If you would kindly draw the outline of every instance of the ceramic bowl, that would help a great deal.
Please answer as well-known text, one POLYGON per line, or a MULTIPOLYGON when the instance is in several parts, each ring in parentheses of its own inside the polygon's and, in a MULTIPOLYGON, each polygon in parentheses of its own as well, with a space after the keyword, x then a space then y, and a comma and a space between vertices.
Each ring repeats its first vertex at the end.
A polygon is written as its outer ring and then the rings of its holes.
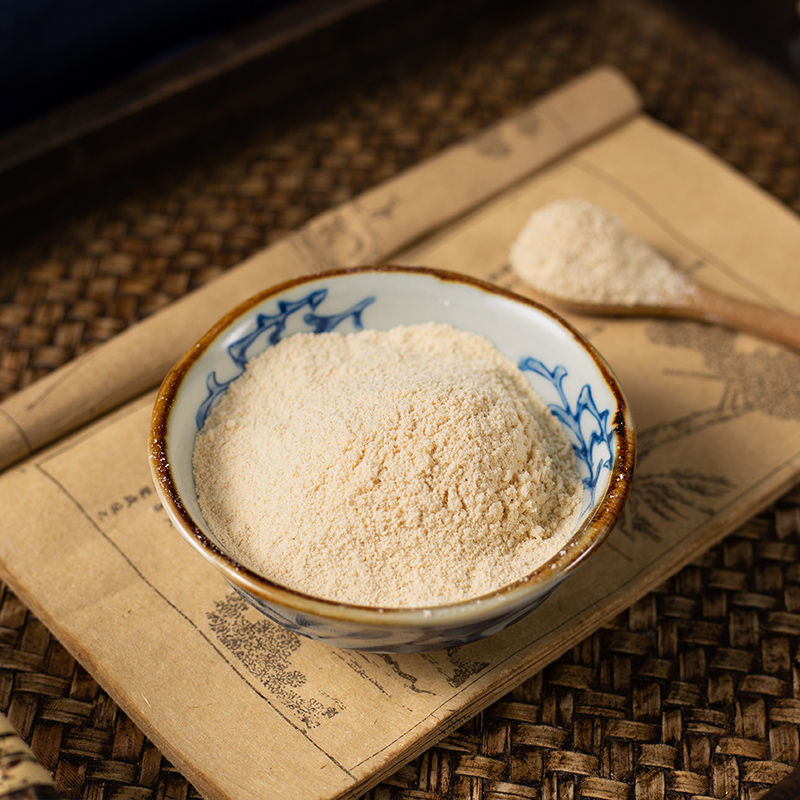
POLYGON ((451 273, 416 267, 379 266, 350 269, 301 278, 264 291, 225 315, 174 367, 162 384, 154 409, 149 447, 151 468, 160 498, 177 530, 226 577, 242 596, 271 620, 303 635, 341 647, 370 651, 405 652, 454 647, 499 632, 531 612, 603 542, 619 517, 629 492, 635 457, 635 432, 624 395, 606 362, 580 334, 549 309, 491 285, 451 273), (351 332, 365 328, 383 329, 433 320, 481 334, 518 365, 564 427, 573 443, 584 488, 583 507, 573 535, 561 552, 520 581, 476 599, 428 608, 398 609, 355 606, 320 599, 273 583, 241 565, 215 540, 200 511, 193 482, 192 455, 195 438, 212 406, 246 367, 247 360, 287 336, 299 332, 351 332))

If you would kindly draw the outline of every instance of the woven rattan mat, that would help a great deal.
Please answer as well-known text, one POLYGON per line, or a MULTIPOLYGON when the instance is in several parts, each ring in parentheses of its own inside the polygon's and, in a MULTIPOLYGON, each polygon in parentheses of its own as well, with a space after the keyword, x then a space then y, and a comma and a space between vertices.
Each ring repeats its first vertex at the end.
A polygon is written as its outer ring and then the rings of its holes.
MULTIPOLYGON (((162 173, 128 185, 115 199, 37 226, 0 250, 0 396, 6 396, 253 253, 318 213, 519 108, 550 88, 600 62, 616 65, 635 82, 650 114, 699 141, 800 212, 800 92, 781 75, 672 9, 637 0, 587 0, 567 3, 505 5, 374 75, 360 76, 323 101, 302 103, 267 121, 260 113, 162 173)), ((800 642, 800 493, 752 521, 589 639, 367 794, 369 800, 489 798, 756 798, 800 761, 798 646, 800 642)), ((189 798, 199 796, 16 597, 0 584, 0 707, 54 777, 60 793, 67 798, 189 798)))

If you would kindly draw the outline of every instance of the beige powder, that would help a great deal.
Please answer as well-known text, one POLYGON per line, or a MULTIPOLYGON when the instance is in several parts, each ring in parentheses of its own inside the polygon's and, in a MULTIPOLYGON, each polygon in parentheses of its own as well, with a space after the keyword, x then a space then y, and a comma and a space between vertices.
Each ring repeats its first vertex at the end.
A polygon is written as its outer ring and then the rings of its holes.
POLYGON ((476 597, 519 579, 557 552, 571 532, 570 521, 578 510, 583 491, 569 441, 519 369, 484 338, 436 322, 379 332, 300 334, 288 338, 251 361, 245 373, 231 385, 197 437, 194 456, 195 479, 202 512, 221 543, 252 569, 283 585, 331 600, 383 607, 431 606, 476 597))
POLYGON ((554 297, 581 302, 605 303, 619 306, 646 305, 668 305, 692 293, 694 285, 667 260, 638 237, 627 232, 622 221, 596 205, 582 199, 570 199, 551 203, 535 211, 510 249, 510 264, 519 276, 535 289, 554 297))

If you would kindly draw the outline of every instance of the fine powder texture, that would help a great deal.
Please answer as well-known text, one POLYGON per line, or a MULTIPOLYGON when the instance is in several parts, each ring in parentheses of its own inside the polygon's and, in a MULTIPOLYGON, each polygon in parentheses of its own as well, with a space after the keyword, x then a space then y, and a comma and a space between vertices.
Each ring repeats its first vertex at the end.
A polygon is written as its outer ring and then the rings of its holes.
POLYGON ((251 569, 287 587, 330 600, 380 607, 425 607, 474 598, 519 579, 559 551, 573 530, 569 523, 579 509, 583 491, 570 442, 519 369, 484 338, 435 322, 378 331, 293 335, 253 359, 210 414, 196 441, 194 455, 195 482, 203 515, 222 544, 251 569))
POLYGON ((594 204, 579 198, 552 202, 534 212, 510 249, 510 264, 519 276, 533 288, 557 298, 569 301, 602 303, 620 306, 647 305, 669 305, 694 292, 692 282, 640 238, 628 232, 621 220, 594 204))

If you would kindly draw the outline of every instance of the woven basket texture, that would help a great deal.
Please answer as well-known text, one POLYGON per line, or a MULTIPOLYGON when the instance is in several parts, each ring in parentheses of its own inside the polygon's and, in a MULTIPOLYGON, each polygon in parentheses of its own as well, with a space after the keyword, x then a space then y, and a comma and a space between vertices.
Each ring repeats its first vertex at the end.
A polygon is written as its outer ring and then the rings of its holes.
MULTIPOLYGON (((151 168, 120 182, 116 191, 89 194, 0 244, 0 397, 9 395, 210 279, 330 207, 520 109, 551 88, 599 63, 616 65, 636 84, 651 115, 706 146, 795 210, 800 212, 800 92, 782 74, 691 18, 654 0, 574 0, 556 3, 503 3, 377 71, 353 77, 331 92, 284 108, 255 109, 222 132, 191 142, 181 158, 153 156, 151 168)), ((647 800, 703 798, 755 799, 800 762, 800 559, 800 492, 784 498, 538 674, 364 795, 369 800, 504 800, 578 798, 647 800)), ((0 707, 53 776, 61 796, 96 800, 179 800, 200 796, 11 591, 0 583, 0 707)))

